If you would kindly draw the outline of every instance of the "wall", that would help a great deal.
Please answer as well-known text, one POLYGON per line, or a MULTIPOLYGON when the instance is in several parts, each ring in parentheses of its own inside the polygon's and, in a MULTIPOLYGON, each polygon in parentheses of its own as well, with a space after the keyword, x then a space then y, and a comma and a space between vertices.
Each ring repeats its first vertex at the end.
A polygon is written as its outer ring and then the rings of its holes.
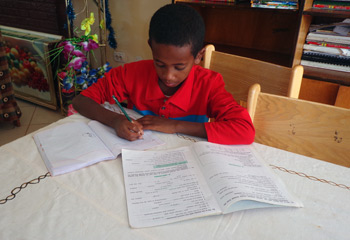
MULTIPOLYGON (((111 15, 112 15, 112 25, 116 33, 116 38, 118 45, 116 51, 124 52, 126 56, 126 62, 132 62, 141 59, 152 59, 151 51, 147 43, 149 23, 154 12, 164 5, 171 3, 171 0, 114 0, 109 2, 111 15)), ((114 66, 122 65, 113 60, 113 54, 114 50, 110 48, 107 48, 107 60, 114 66)))

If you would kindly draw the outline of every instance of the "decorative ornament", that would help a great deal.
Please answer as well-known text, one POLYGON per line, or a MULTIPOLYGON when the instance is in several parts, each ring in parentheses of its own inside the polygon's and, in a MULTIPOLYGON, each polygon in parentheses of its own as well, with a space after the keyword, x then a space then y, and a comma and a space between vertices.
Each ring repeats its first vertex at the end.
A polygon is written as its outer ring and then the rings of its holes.
POLYGON ((76 17, 73 6, 72 1, 73 0, 68 0, 68 2, 67 6, 66 11, 70 24, 70 25, 73 29, 73 20, 77 18, 76 17))
POLYGON ((109 9, 109 5, 108 0, 105 0, 105 8, 106 14, 105 12, 106 18, 106 27, 109 32, 108 39, 109 46, 114 49, 118 48, 117 47, 117 43, 115 39, 115 33, 113 27, 111 25, 112 20, 111 19, 111 15, 109 9))

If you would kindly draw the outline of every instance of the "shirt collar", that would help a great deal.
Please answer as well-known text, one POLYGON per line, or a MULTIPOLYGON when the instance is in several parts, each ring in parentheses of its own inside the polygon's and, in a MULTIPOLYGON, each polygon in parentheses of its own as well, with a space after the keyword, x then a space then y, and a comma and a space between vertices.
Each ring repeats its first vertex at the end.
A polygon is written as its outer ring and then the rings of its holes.
POLYGON ((169 101, 174 105, 180 108, 185 111, 186 111, 189 109, 190 105, 191 97, 194 81, 194 72, 195 66, 193 66, 188 76, 182 85, 172 97, 170 97, 169 101))

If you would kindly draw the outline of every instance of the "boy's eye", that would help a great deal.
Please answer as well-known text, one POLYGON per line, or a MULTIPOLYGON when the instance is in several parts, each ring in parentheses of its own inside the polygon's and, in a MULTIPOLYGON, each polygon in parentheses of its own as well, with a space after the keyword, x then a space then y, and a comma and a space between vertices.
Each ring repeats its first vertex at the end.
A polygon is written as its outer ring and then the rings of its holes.
POLYGON ((162 68, 166 67, 164 66, 166 65, 157 64, 156 63, 157 67, 162 68))
POLYGON ((181 71, 185 69, 187 67, 183 66, 176 66, 175 69, 179 71, 181 71))

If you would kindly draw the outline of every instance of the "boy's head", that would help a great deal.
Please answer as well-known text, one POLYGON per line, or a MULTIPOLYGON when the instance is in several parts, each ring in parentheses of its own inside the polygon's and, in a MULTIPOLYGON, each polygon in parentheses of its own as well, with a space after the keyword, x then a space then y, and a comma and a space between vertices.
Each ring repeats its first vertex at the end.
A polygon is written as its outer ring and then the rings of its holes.
POLYGON ((179 47, 187 45, 191 45, 191 52, 194 58, 203 47, 204 38, 205 34, 205 25, 203 20, 199 13, 194 9, 188 6, 180 4, 168 4, 158 10, 153 16, 150 23, 149 32, 149 41, 150 45, 153 41, 160 44, 173 45, 179 47))

